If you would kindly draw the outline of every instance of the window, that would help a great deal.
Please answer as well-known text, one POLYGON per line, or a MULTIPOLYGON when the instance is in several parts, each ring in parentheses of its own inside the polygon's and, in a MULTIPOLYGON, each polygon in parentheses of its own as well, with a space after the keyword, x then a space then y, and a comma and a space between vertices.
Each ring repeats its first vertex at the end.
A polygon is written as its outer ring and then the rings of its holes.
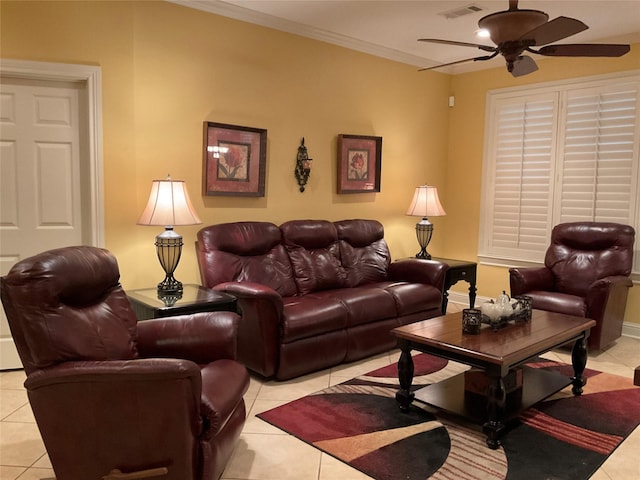
MULTIPOLYGON (((617 222, 632 225, 640 237, 640 183, 639 152, 640 72, 631 72, 612 76, 557 83, 488 92, 485 151, 483 168, 479 256, 483 263, 508 266, 543 262, 553 226, 559 223, 584 220, 617 222)), ((640 275, 640 241, 636 241, 633 275, 640 275)))

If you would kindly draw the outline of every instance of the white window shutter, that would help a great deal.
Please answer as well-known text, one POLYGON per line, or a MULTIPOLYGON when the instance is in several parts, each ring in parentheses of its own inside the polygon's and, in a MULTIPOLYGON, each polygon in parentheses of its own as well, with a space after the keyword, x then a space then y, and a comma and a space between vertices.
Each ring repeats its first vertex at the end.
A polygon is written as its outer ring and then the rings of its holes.
MULTIPOLYGON (((559 223, 578 221, 614 222, 632 225, 640 235, 640 73, 636 71, 574 82, 565 81, 489 92, 487 102, 487 129, 483 168, 479 250, 479 259, 485 264, 510 265, 543 261, 553 226, 559 223)), ((634 275, 640 275, 640 242, 636 241, 634 275)))
POLYGON ((523 98, 510 98, 499 100, 495 104, 491 146, 490 188, 482 209, 490 231, 484 242, 484 255, 518 258, 523 256, 532 261, 541 260, 548 244, 548 232, 551 219, 550 203, 552 196, 553 161, 557 115, 557 93, 523 98))
POLYGON ((584 220, 616 222, 626 224, 633 224, 635 212, 635 187, 634 161, 637 124, 638 83, 621 84, 573 90, 566 92, 565 124, 562 151, 561 185, 559 199, 560 206, 558 223, 584 220))

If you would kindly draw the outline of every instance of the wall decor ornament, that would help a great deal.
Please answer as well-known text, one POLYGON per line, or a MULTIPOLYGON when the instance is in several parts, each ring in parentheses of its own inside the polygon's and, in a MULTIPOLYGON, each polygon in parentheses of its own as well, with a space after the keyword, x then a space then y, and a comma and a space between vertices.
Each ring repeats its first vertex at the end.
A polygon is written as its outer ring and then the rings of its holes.
POLYGON ((264 196, 265 188, 266 156, 266 149, 267 129, 256 128, 209 122, 204 122, 203 175, 203 194, 213 196, 217 195, 236 196, 264 196))
POLYGON ((301 145, 298 147, 298 151, 296 161, 296 166, 294 172, 294 174, 298 183, 300 192, 304 192, 306 184, 310 175, 311 167, 313 160, 308 157, 308 153, 304 143, 305 141, 304 136, 301 141, 301 145))
POLYGON ((381 166, 381 157, 382 137, 340 134, 338 138, 338 194, 355 193, 380 192, 381 166))

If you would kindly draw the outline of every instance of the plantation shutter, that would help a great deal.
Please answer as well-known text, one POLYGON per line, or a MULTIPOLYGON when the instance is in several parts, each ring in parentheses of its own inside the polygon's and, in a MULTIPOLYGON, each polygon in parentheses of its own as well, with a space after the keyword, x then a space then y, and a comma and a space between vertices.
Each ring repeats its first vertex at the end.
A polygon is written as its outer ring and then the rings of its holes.
POLYGON ((552 198, 553 157, 557 119, 557 94, 546 94, 524 98, 508 98, 497 101, 495 105, 492 148, 493 160, 490 194, 490 205, 485 213, 489 220, 491 234, 487 240, 487 248, 492 254, 507 258, 524 258, 537 261, 548 246, 548 234, 551 217, 550 203, 552 198))
POLYGON ((608 221, 633 225, 635 204, 634 141, 637 125, 638 83, 628 83, 617 85, 567 91, 565 122, 562 156, 563 161, 559 201, 560 205, 558 223, 584 220, 595 221, 608 221))
MULTIPOLYGON (((560 82, 532 87, 489 92, 487 102, 487 128, 483 170, 479 248, 479 258, 483 263, 508 266, 530 262, 543 262, 553 226, 561 223, 577 221, 598 221, 628 224, 640 232, 640 123, 640 74, 635 71, 606 78, 587 79, 576 83, 560 82)), ((640 242, 635 243, 633 275, 640 275, 640 242)))

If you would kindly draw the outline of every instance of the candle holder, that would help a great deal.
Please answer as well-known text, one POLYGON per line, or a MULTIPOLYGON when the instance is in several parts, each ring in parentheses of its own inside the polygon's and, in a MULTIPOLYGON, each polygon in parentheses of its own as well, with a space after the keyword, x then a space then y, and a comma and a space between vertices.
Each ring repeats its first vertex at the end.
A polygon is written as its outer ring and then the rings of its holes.
POLYGON ((294 173, 299 186, 299 189, 301 193, 305 191, 305 187, 309 178, 311 169, 312 162, 313 160, 308 157, 307 149, 304 144, 305 141, 303 136, 300 147, 298 147, 298 151, 294 173))

